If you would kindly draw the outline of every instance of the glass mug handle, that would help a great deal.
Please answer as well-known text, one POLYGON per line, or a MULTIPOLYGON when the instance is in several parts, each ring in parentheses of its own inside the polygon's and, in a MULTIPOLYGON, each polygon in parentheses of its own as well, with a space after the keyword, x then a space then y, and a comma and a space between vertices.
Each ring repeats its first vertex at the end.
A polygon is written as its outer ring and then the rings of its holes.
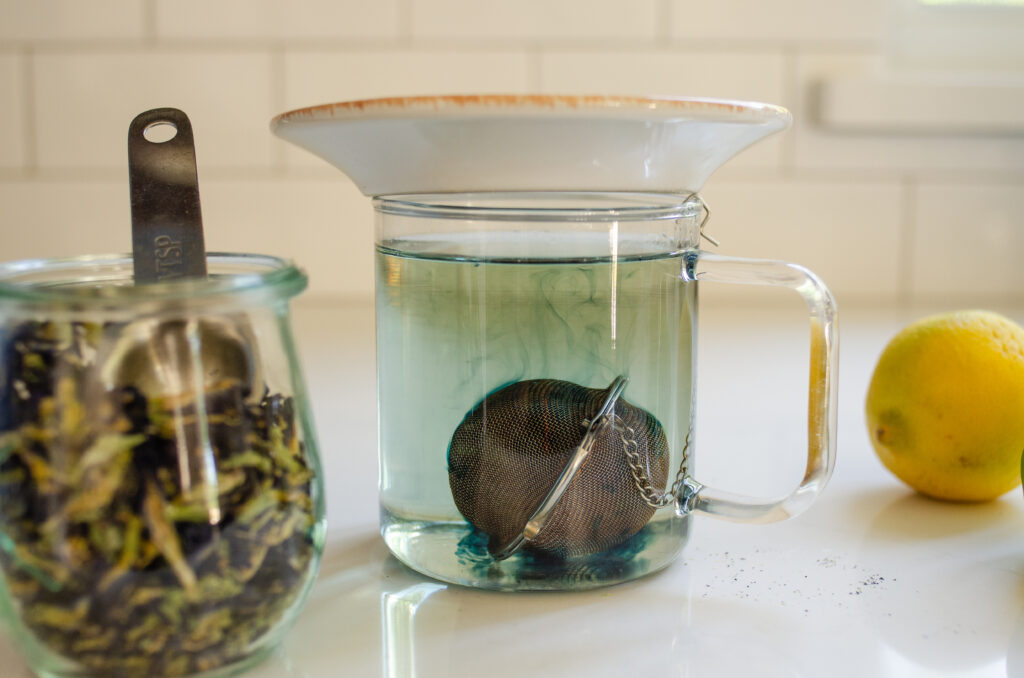
POLYGON ((684 255, 682 281, 687 282, 713 282, 781 286, 795 290, 809 306, 811 324, 807 462, 803 479, 789 495, 775 500, 760 499, 736 494, 705 486, 688 476, 677 502, 677 513, 697 512, 740 522, 765 523, 787 519, 803 512, 826 486, 835 465, 838 338, 836 332, 836 307, 833 295, 820 278, 806 268, 789 262, 721 256, 695 250, 684 255))

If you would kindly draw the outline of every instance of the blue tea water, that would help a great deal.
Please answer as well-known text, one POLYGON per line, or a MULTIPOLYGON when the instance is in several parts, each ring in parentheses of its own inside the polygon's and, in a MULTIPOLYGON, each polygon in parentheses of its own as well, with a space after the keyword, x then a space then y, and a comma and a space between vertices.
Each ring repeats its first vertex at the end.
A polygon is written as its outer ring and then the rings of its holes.
POLYGON ((448 582, 498 589, 574 589, 626 581, 668 565, 686 542, 690 519, 677 517, 672 506, 660 509, 639 533, 604 552, 573 558, 523 549, 506 560, 496 561, 487 551, 488 536, 471 527, 457 509, 449 483, 447 455, 452 435, 468 412, 499 386, 528 379, 556 379, 603 390, 620 374, 630 379, 622 398, 654 415, 665 429, 670 450, 669 479, 676 477, 691 420, 696 285, 682 282, 680 253, 642 253, 643 246, 617 248, 642 252, 624 256, 609 250, 607 234, 593 234, 589 251, 578 242, 550 241, 541 251, 492 246, 500 237, 489 233, 487 247, 481 247, 478 236, 456 239, 425 238, 385 242, 377 250, 377 318, 382 534, 393 553, 412 568, 448 582))

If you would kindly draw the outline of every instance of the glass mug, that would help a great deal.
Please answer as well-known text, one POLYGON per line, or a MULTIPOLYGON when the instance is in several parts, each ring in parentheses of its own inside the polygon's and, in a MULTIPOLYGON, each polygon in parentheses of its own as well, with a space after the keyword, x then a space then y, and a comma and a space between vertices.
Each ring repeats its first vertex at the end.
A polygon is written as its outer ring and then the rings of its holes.
POLYGON ((274 133, 341 169, 376 207, 378 384, 381 513, 383 537, 395 556, 418 571, 449 582, 501 590, 586 588, 626 581, 664 567, 683 549, 694 512, 754 522, 783 519, 804 509, 822 489, 834 466, 835 378, 834 302, 817 276, 793 264, 712 256, 698 250, 706 210, 697 195, 715 170, 746 147, 789 126, 790 112, 772 104, 700 98, 508 93, 394 97, 331 103, 284 112, 271 122, 274 133), (790 496, 774 501, 736 496, 701 484, 692 477, 695 300, 698 281, 783 285, 794 289, 809 303, 812 329, 808 461, 804 478, 790 496))
POLYGON ((544 192, 393 195, 375 198, 381 530, 389 549, 404 563, 425 574, 451 583, 500 590, 572 590, 620 583, 667 567, 685 547, 695 512, 751 523, 785 519, 805 509, 825 486, 834 465, 836 309, 830 292, 816 275, 792 263, 711 255, 699 249, 706 209, 699 196, 650 193, 544 192), (694 424, 696 303, 699 282, 781 285, 797 291, 809 306, 812 332, 807 467, 794 492, 777 501, 743 497, 703 485, 690 474, 695 454, 694 424))
POLYGON ((207 278, 134 286, 131 257, 106 256, 15 262, 0 265, 0 577, 0 616, 33 670, 41 676, 216 676, 233 674, 263 659, 276 645, 300 612, 316 574, 324 539, 324 498, 317 446, 290 325, 289 300, 306 287, 306 276, 289 262, 271 257, 237 254, 209 254, 207 278))

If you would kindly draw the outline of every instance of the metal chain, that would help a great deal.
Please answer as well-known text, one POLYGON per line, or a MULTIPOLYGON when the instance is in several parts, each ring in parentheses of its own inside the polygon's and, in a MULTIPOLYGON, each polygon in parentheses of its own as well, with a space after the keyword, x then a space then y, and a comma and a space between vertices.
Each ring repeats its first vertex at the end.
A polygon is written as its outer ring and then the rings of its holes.
POLYGON ((618 431, 624 446, 624 450, 634 483, 646 504, 654 508, 661 508, 671 504, 677 500, 688 475, 687 463, 692 432, 692 427, 687 433, 680 466, 670 489, 663 492, 656 489, 652 486, 639 454, 635 430, 625 424, 621 417, 617 415, 611 415, 613 428, 618 431))

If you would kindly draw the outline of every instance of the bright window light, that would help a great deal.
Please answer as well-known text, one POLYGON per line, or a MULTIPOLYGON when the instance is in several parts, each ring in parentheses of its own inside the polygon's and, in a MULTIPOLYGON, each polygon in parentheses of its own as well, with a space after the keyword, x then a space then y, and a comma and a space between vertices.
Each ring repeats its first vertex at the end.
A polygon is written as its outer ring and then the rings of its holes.
POLYGON ((898 70, 951 72, 965 74, 1024 75, 1024 0, 889 0, 890 8, 887 48, 890 64, 898 70))

